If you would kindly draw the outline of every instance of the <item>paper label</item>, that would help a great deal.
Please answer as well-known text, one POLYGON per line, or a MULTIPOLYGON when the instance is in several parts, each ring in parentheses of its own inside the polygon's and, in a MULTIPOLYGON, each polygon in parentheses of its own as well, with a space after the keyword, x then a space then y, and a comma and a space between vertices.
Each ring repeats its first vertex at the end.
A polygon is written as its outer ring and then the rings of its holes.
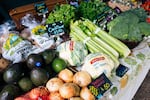
POLYGON ((118 68, 116 70, 116 75, 120 77, 123 77, 129 69, 129 68, 125 66, 120 64, 118 68))
POLYGON ((88 85, 88 87, 89 89, 96 98, 96 99, 100 99, 107 90, 109 90, 112 85, 112 83, 103 72, 102 74, 88 85))
POLYGON ((62 21, 60 21, 50 24, 46 25, 47 33, 48 31, 49 36, 54 35, 61 35, 65 33, 64 29, 64 25, 62 21))
POLYGON ((48 9, 45 3, 43 2, 41 3, 37 3, 34 5, 35 7, 36 12, 40 15, 42 15, 48 13, 48 9))

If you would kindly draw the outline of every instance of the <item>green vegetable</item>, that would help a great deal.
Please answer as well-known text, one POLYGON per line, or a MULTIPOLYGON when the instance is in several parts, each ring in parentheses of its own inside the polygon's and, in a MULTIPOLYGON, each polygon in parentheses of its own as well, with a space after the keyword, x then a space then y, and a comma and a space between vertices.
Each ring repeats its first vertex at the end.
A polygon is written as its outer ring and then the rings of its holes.
POLYGON ((86 18, 92 21, 96 19, 97 18, 99 14, 103 13, 106 8, 107 7, 105 3, 101 2, 98 0, 92 0, 94 1, 84 2, 84 1, 80 3, 79 8, 78 6, 78 11, 79 17, 80 17, 86 18))
POLYGON ((97 26, 88 20, 86 19, 84 22, 84 23, 90 30, 93 34, 95 34, 101 39, 112 47, 118 52, 120 57, 127 57, 129 55, 130 51, 128 47, 120 41, 117 39, 108 34, 104 31, 102 30, 97 26))
POLYGON ((128 47, 124 44, 110 35, 106 33, 106 32, 102 30, 97 26, 87 19, 82 19, 82 21, 80 20, 73 23, 72 22, 70 28, 71 30, 70 35, 74 40, 78 40, 84 42, 87 46, 88 47, 90 52, 94 53, 98 52, 102 52, 110 56, 113 61, 115 62, 116 66, 119 64, 118 57, 118 53, 120 57, 127 57, 129 55, 130 51, 128 47))
POLYGON ((150 36, 150 24, 145 22, 142 22, 138 24, 138 26, 140 30, 140 32, 146 36, 150 36))
POLYGON ((57 47, 57 51, 59 52, 59 57, 68 62, 70 64, 68 65, 74 66, 78 66, 82 64, 86 55, 88 54, 88 51, 86 47, 82 42, 78 41, 67 41, 61 44, 57 47))
POLYGON ((70 23, 71 18, 72 19, 75 19, 75 8, 72 6, 68 4, 63 4, 59 5, 56 5, 53 11, 51 12, 50 13, 47 20, 46 19, 46 24, 54 23, 55 22, 59 21, 63 21, 64 24, 66 28, 68 28, 70 23))
POLYGON ((146 14, 144 10, 141 8, 137 8, 135 9, 129 10, 125 12, 124 12, 117 17, 109 23, 107 25, 107 29, 109 30, 109 34, 110 34, 114 37, 124 41, 124 40, 127 41, 138 42, 142 40, 143 36, 149 36, 150 34, 149 28, 150 30, 150 24, 149 24, 145 22, 146 18, 146 14))

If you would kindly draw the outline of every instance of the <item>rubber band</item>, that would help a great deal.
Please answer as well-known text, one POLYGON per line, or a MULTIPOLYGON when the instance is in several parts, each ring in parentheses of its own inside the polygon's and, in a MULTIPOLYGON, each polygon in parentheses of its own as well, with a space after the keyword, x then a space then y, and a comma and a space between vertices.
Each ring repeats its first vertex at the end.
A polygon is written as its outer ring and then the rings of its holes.
POLYGON ((100 28, 97 28, 94 33, 97 34, 100 30, 100 28))

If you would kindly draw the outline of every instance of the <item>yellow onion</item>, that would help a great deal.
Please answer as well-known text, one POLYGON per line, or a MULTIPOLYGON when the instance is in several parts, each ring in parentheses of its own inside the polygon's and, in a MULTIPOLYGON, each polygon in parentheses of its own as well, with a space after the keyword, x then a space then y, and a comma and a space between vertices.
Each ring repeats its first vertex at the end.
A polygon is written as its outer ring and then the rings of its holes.
POLYGON ((65 82, 72 82, 73 80, 73 72, 68 69, 65 69, 61 71, 58 75, 58 77, 64 81, 65 82))
POLYGON ((91 83, 92 80, 90 74, 88 72, 84 71, 82 71, 75 73, 75 75, 73 77, 73 82, 80 86, 80 87, 84 87, 91 83))
POLYGON ((84 100, 80 97, 72 97, 68 100, 84 100))
POLYGON ((80 97, 84 99, 85 100, 95 100, 95 98, 93 94, 91 92, 87 87, 83 87, 81 90, 80 95, 80 97))
POLYGON ((59 90, 59 92, 62 97, 67 99, 75 96, 79 96, 80 94, 80 89, 78 85, 74 83, 65 83, 59 90))
POLYGON ((64 100, 63 96, 62 98, 59 92, 51 92, 49 96, 49 100, 64 100))
POLYGON ((59 88, 64 84, 62 80, 58 78, 53 78, 49 80, 46 84, 47 89, 51 92, 55 92, 59 91, 59 88))

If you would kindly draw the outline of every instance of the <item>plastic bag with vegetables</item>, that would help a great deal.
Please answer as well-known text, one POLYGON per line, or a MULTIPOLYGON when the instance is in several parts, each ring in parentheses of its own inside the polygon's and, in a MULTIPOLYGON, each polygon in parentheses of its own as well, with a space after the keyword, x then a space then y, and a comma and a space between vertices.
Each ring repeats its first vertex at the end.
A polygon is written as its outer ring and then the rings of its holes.
POLYGON ((92 53, 87 56, 86 57, 84 60, 84 63, 81 70, 86 71, 91 75, 94 80, 96 78, 103 73, 105 73, 107 77, 110 77, 111 73, 111 72, 113 69, 114 67, 115 69, 115 65, 113 61, 108 55, 101 53, 92 53))
MULTIPOLYGON (((21 21, 22 25, 26 26, 27 27, 29 32, 30 32, 30 35, 26 38, 29 39, 31 42, 31 40, 35 42, 32 43, 35 44, 38 48, 42 49, 43 52, 44 50, 50 48, 54 43, 54 39, 48 36, 47 32, 46 31, 46 27, 43 25, 38 21, 30 14, 28 14, 22 18, 21 21)), ((24 34, 26 34, 25 32, 24 34)))
POLYGON ((15 31, 9 31, 14 27, 10 25, 12 24, 3 24, 2 26, 1 24, 0 30, 1 28, 1 33, 0 33, 1 35, 2 55, 5 59, 7 59, 11 61, 13 61, 13 63, 19 62, 26 58, 31 51, 34 51, 35 47, 33 47, 31 43, 29 41, 25 40, 24 40, 19 36, 19 32, 15 31))
POLYGON ((67 41, 61 44, 57 47, 57 51, 59 52, 59 57, 65 60, 69 63, 69 65, 73 66, 77 66, 82 64, 84 59, 84 58, 88 53, 87 49, 83 43, 78 41, 67 41))

